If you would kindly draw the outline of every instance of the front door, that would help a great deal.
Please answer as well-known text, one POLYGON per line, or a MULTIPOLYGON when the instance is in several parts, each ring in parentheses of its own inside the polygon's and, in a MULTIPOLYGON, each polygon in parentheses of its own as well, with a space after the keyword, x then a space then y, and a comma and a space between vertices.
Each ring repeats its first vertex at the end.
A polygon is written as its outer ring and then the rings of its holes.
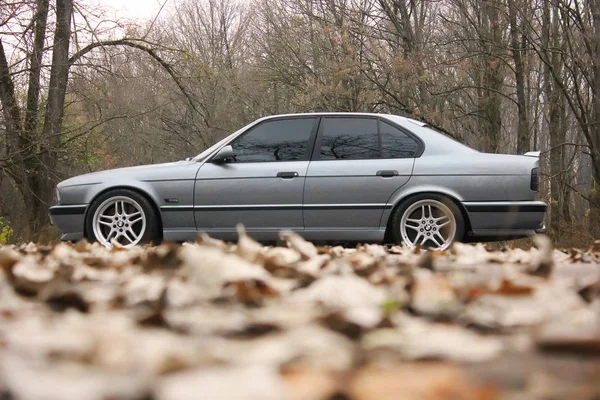
POLYGON ((313 137, 315 133, 317 117, 287 117, 264 121, 254 126, 230 143, 236 156, 227 162, 207 162, 198 170, 194 192, 194 212, 197 229, 219 237, 234 238, 238 222, 243 224, 248 232, 259 238, 274 239, 278 231, 282 229, 303 230, 302 202, 303 190, 313 137))
POLYGON ((306 232, 328 230, 380 230, 382 212, 391 206, 388 201, 392 194, 410 179, 414 163, 414 157, 421 145, 414 138, 383 120, 375 117, 347 117, 329 116, 322 118, 312 159, 307 174, 304 197, 304 220, 306 232))

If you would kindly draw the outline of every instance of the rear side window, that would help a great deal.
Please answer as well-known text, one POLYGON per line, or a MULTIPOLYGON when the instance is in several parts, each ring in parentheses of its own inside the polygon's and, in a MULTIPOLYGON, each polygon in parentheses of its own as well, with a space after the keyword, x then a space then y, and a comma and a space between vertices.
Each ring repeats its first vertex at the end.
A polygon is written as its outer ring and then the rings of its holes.
POLYGON ((377 119, 343 118, 324 118, 322 121, 323 126, 322 131, 322 138, 319 158, 324 160, 335 159, 369 159, 380 158, 377 130, 377 119))
POLYGON ((385 122, 380 121, 381 151, 381 158, 411 158, 415 156, 419 149, 419 145, 415 140, 405 133, 385 122))
POLYGON ((247 133, 236 140, 232 145, 235 155, 234 162, 266 162, 289 161, 299 161, 308 159, 308 145, 311 134, 316 121, 316 118, 296 118, 289 119, 266 121, 253 128, 247 133))
POLYGON ((357 160, 361 159, 398 158, 410 158, 415 157, 419 150, 419 144, 415 139, 388 123, 372 118, 330 118, 322 118, 321 141, 319 159, 324 160, 340 159, 357 160))

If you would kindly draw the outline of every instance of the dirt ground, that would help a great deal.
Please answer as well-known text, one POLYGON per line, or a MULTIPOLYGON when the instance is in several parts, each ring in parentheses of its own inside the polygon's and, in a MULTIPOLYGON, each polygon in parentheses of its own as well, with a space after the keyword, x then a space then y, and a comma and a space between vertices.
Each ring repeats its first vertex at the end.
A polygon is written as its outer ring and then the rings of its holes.
POLYGON ((456 245, 447 252, 412 250, 396 246, 316 247, 291 233, 282 233, 283 247, 264 247, 243 234, 236 245, 203 237, 193 244, 108 249, 86 243, 40 246, 33 244, 0 248, 0 399, 157 399, 385 400, 390 399, 600 399, 600 240, 591 249, 556 250, 544 235, 534 238, 538 248, 489 250, 483 245, 456 245))

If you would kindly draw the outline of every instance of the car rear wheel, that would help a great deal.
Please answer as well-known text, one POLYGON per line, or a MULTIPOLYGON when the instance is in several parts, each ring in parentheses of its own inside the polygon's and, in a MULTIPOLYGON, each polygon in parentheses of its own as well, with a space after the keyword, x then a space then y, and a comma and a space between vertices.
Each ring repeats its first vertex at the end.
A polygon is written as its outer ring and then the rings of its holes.
POLYGON ((86 230, 88 237, 91 241, 97 241, 107 247, 112 247, 115 241, 124 247, 131 247, 135 245, 156 240, 158 236, 158 222, 152 206, 146 198, 136 192, 125 189, 118 189, 106 193, 97 198, 91 205, 86 221, 86 230))
POLYGON ((461 212, 453 202, 443 196, 423 194, 411 197, 397 208, 392 218, 393 235, 396 243, 403 243, 410 247, 420 246, 438 250, 446 250, 455 240, 461 240, 464 236, 465 225, 461 212))

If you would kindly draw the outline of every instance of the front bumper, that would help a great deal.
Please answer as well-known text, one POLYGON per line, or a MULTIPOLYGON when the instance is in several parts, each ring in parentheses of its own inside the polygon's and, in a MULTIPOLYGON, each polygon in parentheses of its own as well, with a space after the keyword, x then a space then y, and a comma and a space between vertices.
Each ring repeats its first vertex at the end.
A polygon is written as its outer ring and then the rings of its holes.
POLYGON ((51 223, 58 228, 58 229, 62 234, 60 238, 63 241, 76 241, 82 239, 84 235, 85 215, 88 205, 57 205, 49 208, 49 215, 51 223))
POLYGON ((545 232, 545 227, 543 223, 547 206, 545 203, 538 201, 504 201, 500 202, 464 202, 462 203, 468 215, 471 227, 468 239, 477 240, 504 240, 530 236, 539 233, 545 232))

